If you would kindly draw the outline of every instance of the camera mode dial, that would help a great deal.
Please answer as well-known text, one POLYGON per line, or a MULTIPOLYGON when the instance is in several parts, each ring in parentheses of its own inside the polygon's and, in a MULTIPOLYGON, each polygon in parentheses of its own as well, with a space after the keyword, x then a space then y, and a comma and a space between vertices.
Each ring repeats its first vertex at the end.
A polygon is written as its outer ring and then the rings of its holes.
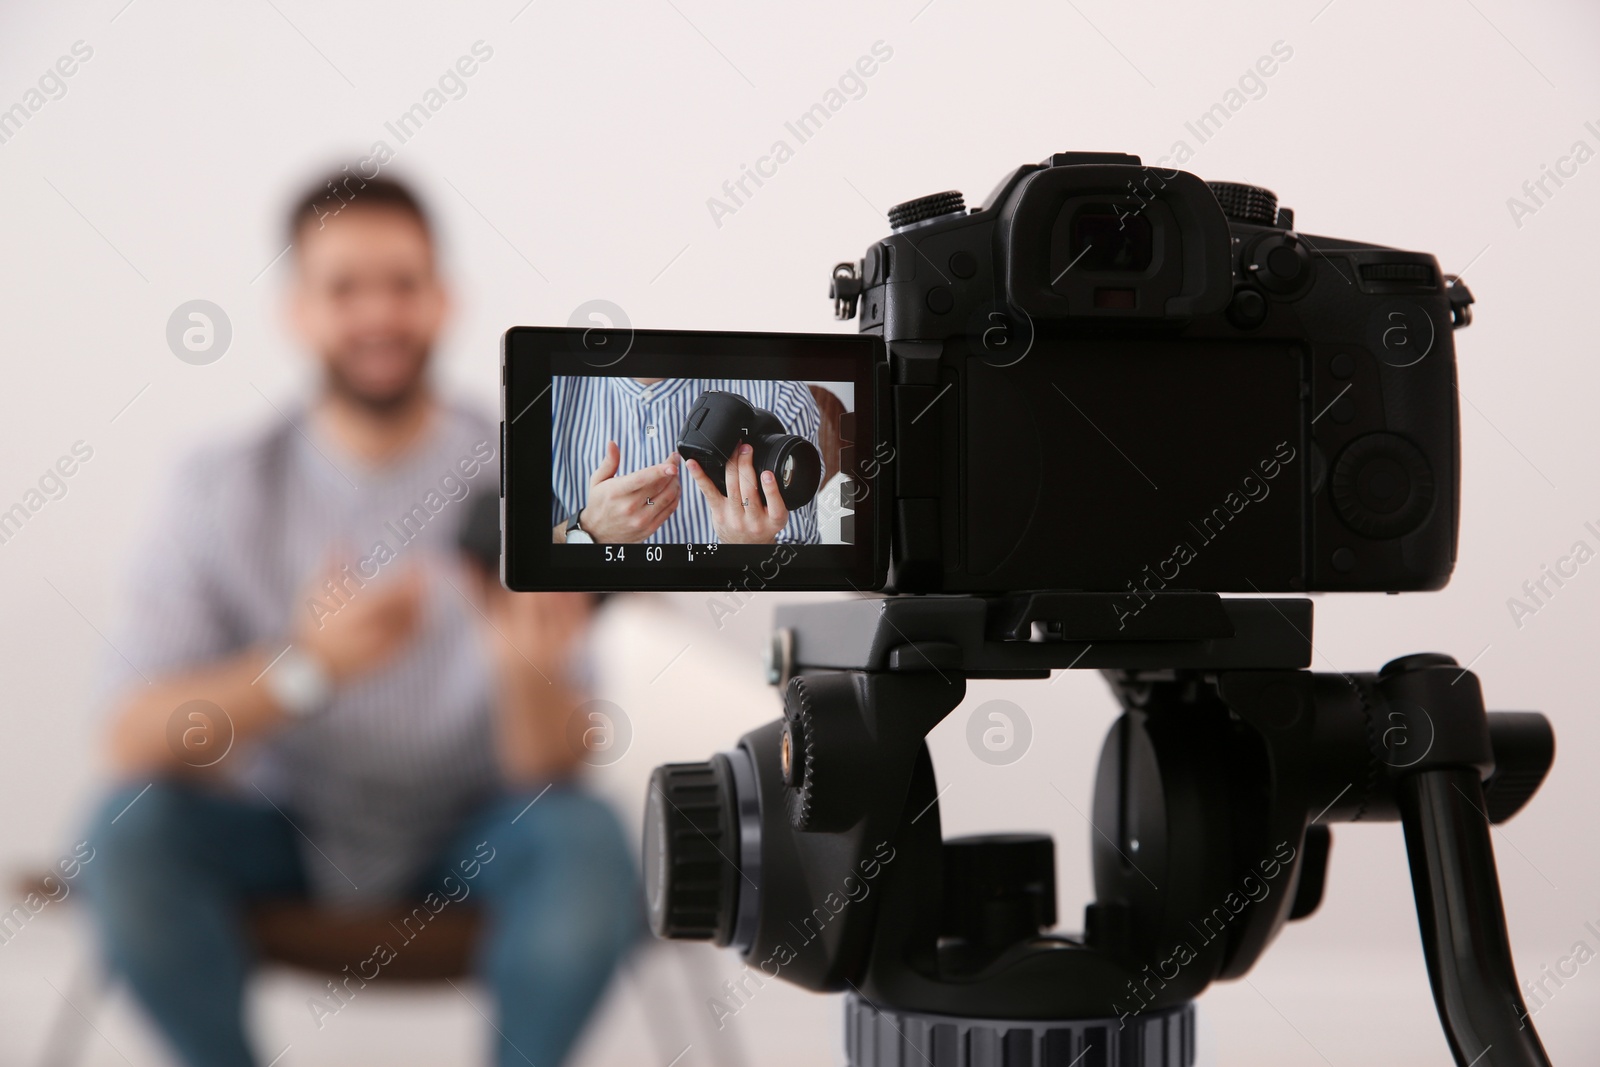
POLYGON ((1262 187, 1240 183, 1222 182, 1208 182, 1207 185, 1228 219, 1264 226, 1273 226, 1277 218, 1277 198, 1275 193, 1262 187))
POLYGON ((895 205, 889 210, 888 219, 893 230, 898 231, 920 222, 947 215, 965 214, 964 196, 961 192, 952 190, 924 196, 895 205))

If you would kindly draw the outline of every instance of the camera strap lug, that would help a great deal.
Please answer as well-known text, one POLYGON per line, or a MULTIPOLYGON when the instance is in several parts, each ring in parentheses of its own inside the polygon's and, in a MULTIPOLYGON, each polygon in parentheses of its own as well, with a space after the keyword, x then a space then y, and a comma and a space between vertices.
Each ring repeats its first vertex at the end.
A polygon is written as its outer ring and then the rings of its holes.
POLYGON ((1452 329, 1458 329, 1470 325, 1472 320, 1470 305, 1475 302, 1471 293, 1459 276, 1454 274, 1445 276, 1447 298, 1450 306, 1452 318, 1452 329))
POLYGON ((842 262, 833 267, 829 295, 834 300, 836 320, 852 320, 856 315, 859 298, 863 290, 863 283, 857 264, 852 262, 842 262))

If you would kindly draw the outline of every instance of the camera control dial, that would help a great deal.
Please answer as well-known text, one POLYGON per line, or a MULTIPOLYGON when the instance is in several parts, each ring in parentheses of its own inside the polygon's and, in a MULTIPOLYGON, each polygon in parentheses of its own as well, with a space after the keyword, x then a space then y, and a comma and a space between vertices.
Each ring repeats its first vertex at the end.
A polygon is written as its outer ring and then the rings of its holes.
POLYGON ((1208 182, 1207 185, 1228 219, 1265 226, 1274 226, 1277 216, 1277 198, 1275 193, 1262 187, 1242 183, 1220 182, 1208 182))
POLYGON ((951 190, 921 197, 895 205, 889 210, 888 219, 893 230, 898 231, 915 224, 948 215, 965 213, 964 198, 962 192, 951 190))
POLYGON ((1245 260, 1245 270, 1247 275, 1270 292, 1283 297, 1298 295, 1313 279, 1312 263, 1303 242, 1294 231, 1282 233, 1270 233, 1258 239, 1250 248, 1245 260))

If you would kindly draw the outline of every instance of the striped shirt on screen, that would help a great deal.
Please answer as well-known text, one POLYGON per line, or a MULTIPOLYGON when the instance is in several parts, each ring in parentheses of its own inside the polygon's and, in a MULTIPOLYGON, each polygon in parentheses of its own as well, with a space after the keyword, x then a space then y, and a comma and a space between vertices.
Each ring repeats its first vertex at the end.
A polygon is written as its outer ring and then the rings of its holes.
MULTIPOLYGON (((616 441, 620 452, 619 476, 664 462, 675 452, 678 435, 697 399, 707 390, 720 390, 740 395, 755 406, 772 412, 789 432, 818 443, 821 414, 805 382, 744 379, 666 379, 648 386, 630 377, 556 376, 552 384, 552 525, 568 521, 586 502, 590 477, 604 459, 608 442, 616 441)), ((680 469, 681 491, 677 509, 645 543, 706 544, 718 541, 709 506, 686 469, 680 469)), ((815 500, 794 511, 776 539, 779 543, 817 543, 819 539, 815 500)))

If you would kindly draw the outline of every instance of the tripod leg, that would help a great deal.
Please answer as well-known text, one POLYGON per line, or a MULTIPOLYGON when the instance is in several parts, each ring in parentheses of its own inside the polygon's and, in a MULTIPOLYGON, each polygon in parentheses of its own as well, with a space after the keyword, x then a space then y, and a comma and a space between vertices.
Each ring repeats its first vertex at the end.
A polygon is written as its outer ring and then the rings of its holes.
POLYGON ((1409 774, 1396 783, 1424 949, 1436 1005, 1453 1054, 1459 1067, 1550 1067, 1549 1060, 1535 1032, 1519 990, 1512 961, 1483 794, 1478 774, 1470 768, 1440 767, 1409 774))

